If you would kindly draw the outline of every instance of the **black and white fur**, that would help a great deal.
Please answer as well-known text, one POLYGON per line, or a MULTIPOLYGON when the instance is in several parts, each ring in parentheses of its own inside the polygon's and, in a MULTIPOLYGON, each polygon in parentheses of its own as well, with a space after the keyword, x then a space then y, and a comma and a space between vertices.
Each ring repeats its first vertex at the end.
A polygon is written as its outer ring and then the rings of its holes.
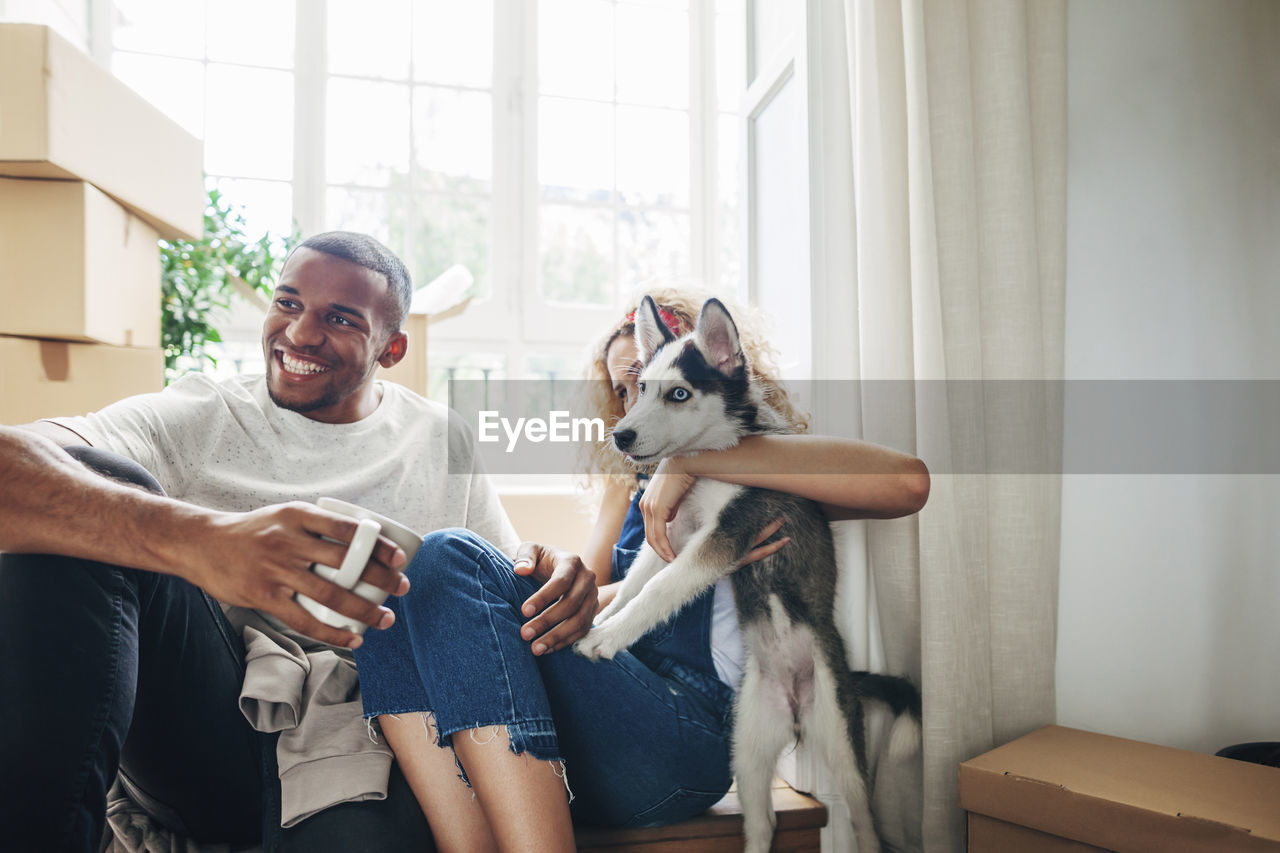
MULTIPOLYGON (((791 495, 699 478, 686 495, 668 534, 678 556, 669 566, 645 544, 615 598, 574 648, 591 659, 611 658, 730 573, 747 660, 735 707, 733 767, 744 817, 746 852, 769 851, 776 821, 770 791, 778 756, 796 738, 824 754, 851 813, 859 853, 877 853, 881 848, 869 807, 863 703, 873 699, 894 713, 889 752, 894 758, 914 753, 920 738, 920 696, 913 684, 903 678, 849 670, 834 612, 837 572, 830 526, 817 503, 791 495), (787 519, 778 536, 791 536, 791 542, 771 556, 735 570, 763 528, 779 517, 787 519)), ((635 462, 652 464, 666 457, 734 446, 744 435, 792 432, 751 379, 734 324, 723 304, 713 298, 704 305, 694 332, 677 339, 662 322, 652 299, 646 296, 636 317, 636 339, 642 365, 637 402, 613 430, 614 444, 635 462)))

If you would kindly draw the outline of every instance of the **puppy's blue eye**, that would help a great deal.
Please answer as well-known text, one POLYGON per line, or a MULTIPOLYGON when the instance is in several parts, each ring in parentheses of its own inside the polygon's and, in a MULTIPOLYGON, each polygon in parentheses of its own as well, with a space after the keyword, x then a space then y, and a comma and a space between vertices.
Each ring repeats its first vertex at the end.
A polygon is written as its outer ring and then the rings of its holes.
POLYGON ((640 395, 644 395, 646 387, 646 383, 640 381, 637 386, 640 395))
POLYGON ((678 387, 671 390, 668 395, 668 399, 674 402, 684 402, 690 398, 690 394, 688 390, 682 387, 678 387))

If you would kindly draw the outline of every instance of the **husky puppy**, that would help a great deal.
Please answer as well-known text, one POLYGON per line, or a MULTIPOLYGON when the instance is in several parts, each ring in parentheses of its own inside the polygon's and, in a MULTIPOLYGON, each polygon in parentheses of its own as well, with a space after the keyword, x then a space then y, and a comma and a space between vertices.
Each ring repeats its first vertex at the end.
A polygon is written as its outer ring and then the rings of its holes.
MULTIPOLYGON (((594 628, 574 645, 577 652, 591 659, 611 658, 730 573, 746 656, 744 673, 734 708, 733 763, 744 819, 747 853, 767 853, 776 823, 770 790, 778 756, 795 738, 812 744, 827 760, 851 813, 859 853, 877 853, 881 848, 869 807, 863 702, 870 700, 885 704, 895 716, 888 753, 895 758, 913 753, 920 739, 920 695, 907 679, 850 670, 833 610, 837 572, 830 526, 816 502, 777 492, 699 478, 687 494, 668 533, 679 556, 669 566, 645 544, 612 603, 599 614, 594 628), (779 534, 793 540, 775 554, 735 570, 762 529, 782 515, 787 520, 779 534)), ((661 320, 654 300, 646 296, 636 316, 636 340, 643 367, 638 383, 639 399, 612 432, 616 448, 637 463, 655 463, 665 457, 733 447, 744 435, 793 432, 766 400, 742 353, 735 324, 723 304, 713 298, 703 306, 695 330, 677 340, 661 320)))

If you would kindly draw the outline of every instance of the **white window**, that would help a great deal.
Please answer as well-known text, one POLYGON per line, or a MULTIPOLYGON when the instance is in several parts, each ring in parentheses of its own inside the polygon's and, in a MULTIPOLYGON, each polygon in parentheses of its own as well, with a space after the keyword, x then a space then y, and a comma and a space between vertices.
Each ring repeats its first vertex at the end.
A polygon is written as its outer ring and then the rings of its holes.
POLYGON ((113 72, 205 143, 205 166, 209 181, 242 207, 251 228, 287 235, 292 222, 293 140, 295 0, 94 0, 106 4, 109 33, 94 35, 109 45, 110 66, 113 72))
MULTIPOLYGON (((621 303, 645 283, 693 282, 729 293, 740 293, 738 185, 742 134, 737 113, 746 82, 743 0, 165 0, 92 0, 109 12, 99 16, 112 70, 204 141, 209 181, 244 208, 250 228, 285 234, 295 220, 305 233, 339 227, 372 233, 402 256, 419 287, 457 263, 474 274, 473 301, 463 315, 431 326, 431 394, 443 400, 447 378, 577 377, 586 345, 616 320, 621 303)), ((253 340, 239 356, 253 369, 253 340)))

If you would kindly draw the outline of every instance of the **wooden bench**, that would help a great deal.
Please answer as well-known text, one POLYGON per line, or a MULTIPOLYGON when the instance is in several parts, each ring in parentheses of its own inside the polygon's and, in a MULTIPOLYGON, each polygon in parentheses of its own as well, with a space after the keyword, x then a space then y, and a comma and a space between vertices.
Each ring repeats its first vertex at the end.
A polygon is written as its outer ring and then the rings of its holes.
MULTIPOLYGON (((675 824, 650 828, 608 829, 581 827, 575 831, 578 853, 723 853, 740 853, 743 845, 741 808, 735 788, 703 815, 675 824)), ((777 826, 772 848, 773 853, 820 853, 820 831, 828 822, 827 808, 819 801, 795 791, 778 778, 773 787, 773 802, 777 815, 777 826)))

